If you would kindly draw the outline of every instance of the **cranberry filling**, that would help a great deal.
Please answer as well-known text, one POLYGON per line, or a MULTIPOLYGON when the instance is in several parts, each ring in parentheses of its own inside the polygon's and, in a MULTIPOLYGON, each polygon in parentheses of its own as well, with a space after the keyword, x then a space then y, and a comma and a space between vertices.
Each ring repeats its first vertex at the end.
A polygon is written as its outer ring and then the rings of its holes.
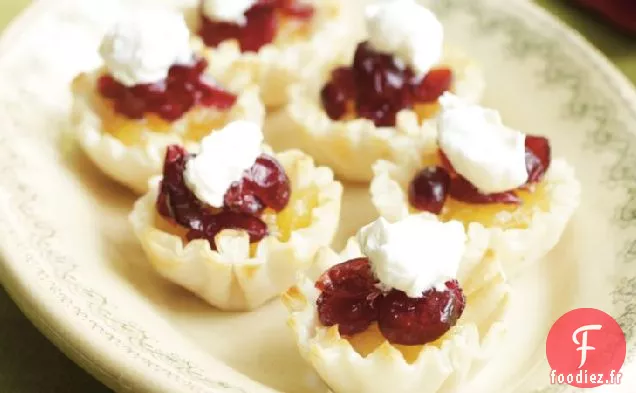
POLYGON ((404 109, 411 109, 415 104, 435 102, 446 91, 450 90, 453 79, 453 72, 447 68, 431 70, 424 78, 417 78, 411 68, 398 64, 392 56, 374 52, 366 42, 360 44, 356 51, 352 67, 342 67, 333 71, 330 81, 324 86, 321 95, 322 102, 326 112, 331 119, 338 120, 342 118, 347 111, 349 102, 353 104, 358 116, 373 121, 376 126, 394 126, 398 112, 404 109))
POLYGON ((278 17, 282 16, 302 20, 310 19, 314 13, 314 8, 308 5, 299 4, 294 0, 261 0, 245 13, 246 23, 242 25, 229 22, 217 22, 210 19, 201 12, 201 26, 199 33, 207 47, 215 47, 229 39, 234 39, 238 40, 242 52, 256 52, 264 46, 274 41, 280 22, 278 17))
POLYGON ((427 167, 416 174, 409 186, 409 203, 416 209, 437 214, 441 211, 445 200, 449 196, 459 201, 475 204, 491 204, 495 203, 510 204, 520 204, 521 200, 516 192, 520 189, 524 189, 542 180, 551 163, 551 149, 549 141, 544 137, 527 135, 525 141, 526 149, 525 156, 528 181, 518 189, 499 193, 483 194, 465 178, 456 173, 450 162, 440 149, 439 153, 442 167, 427 167))
POLYGON ((167 148, 160 191, 156 204, 157 211, 163 217, 183 227, 188 230, 187 236, 188 240, 205 239, 209 241, 212 249, 216 249, 215 236, 224 229, 234 229, 245 230, 249 235, 251 242, 258 242, 268 234, 267 226, 258 216, 266 206, 280 212, 287 204, 290 196, 290 184, 284 170, 275 159, 264 154, 260 156, 252 167, 246 171, 242 180, 234 183, 225 195, 225 206, 220 210, 211 208, 199 200, 187 186, 183 175, 187 162, 192 156, 180 146, 172 145, 167 148))
POLYGON ((445 284, 447 290, 441 291, 430 289, 423 293, 421 298, 409 298, 404 292, 393 290, 379 301, 378 326, 383 335, 390 343, 405 345, 419 345, 423 343, 433 342, 445 334, 457 321, 462 314, 465 307, 465 298, 457 281, 453 280, 445 284))
POLYGON ((358 258, 337 265, 325 272, 317 281, 316 286, 321 292, 317 302, 317 309, 320 322, 325 326, 338 325, 339 332, 343 335, 352 335, 366 330, 377 318, 377 303, 381 292, 376 287, 377 281, 374 277, 367 259, 363 258, 358 258))
POLYGON ((277 212, 283 210, 289 201, 291 191, 289 179, 279 162, 272 157, 265 155, 261 155, 250 169, 245 172, 243 179, 239 182, 235 182, 226 193, 225 198, 225 207, 232 211, 241 212, 251 214, 260 214, 265 207, 269 207, 277 212))
POLYGON ((373 322, 377 322, 382 335, 391 343, 406 345, 422 345, 436 340, 454 326, 465 308, 465 298, 457 281, 453 280, 446 283, 447 291, 440 292, 433 289, 427 290, 418 298, 410 298, 403 292, 394 289, 383 294, 377 286, 378 281, 373 275, 367 258, 358 258, 334 266, 322 275, 315 284, 321 293, 317 301, 319 321, 326 326, 338 325, 339 332, 343 335, 352 335, 366 330, 373 322))
POLYGON ((551 162, 551 147, 549 142, 545 137, 537 136, 531 136, 527 136, 525 141, 526 149, 526 167, 529 174, 529 178, 528 183, 535 183, 541 181, 551 162))
POLYGON ((147 114, 155 114, 167 121, 171 122, 177 120, 194 107, 198 105, 225 110, 230 108, 235 104, 236 96, 218 87, 203 74, 208 64, 205 59, 199 59, 189 65, 173 65, 170 69, 167 78, 163 81, 151 84, 141 84, 130 87, 125 86, 117 81, 110 75, 102 75, 98 81, 98 91, 103 97, 112 101, 116 112, 131 119, 141 119, 147 114))
POLYGON ((408 195, 410 204, 415 208, 422 211, 427 211, 436 214, 440 213, 446 200, 451 181, 449 173, 443 167, 426 167, 419 172, 410 183, 408 195))

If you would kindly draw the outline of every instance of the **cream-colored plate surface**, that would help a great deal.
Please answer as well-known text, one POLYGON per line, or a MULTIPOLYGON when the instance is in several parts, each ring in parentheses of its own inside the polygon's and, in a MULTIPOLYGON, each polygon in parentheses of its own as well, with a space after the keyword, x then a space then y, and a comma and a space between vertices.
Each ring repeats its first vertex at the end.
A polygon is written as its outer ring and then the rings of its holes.
MULTIPOLYGON (((276 301, 251 314, 219 313, 181 289, 161 279, 151 271, 126 219, 134 197, 101 175, 80 152, 68 133, 69 82, 77 72, 91 67, 97 60, 95 49, 100 34, 121 10, 141 0, 63 0, 37 2, 5 35, 0 46, 0 220, 1 280, 31 319, 70 356, 116 390, 124 392, 322 393, 327 390, 300 358, 285 324, 284 308, 276 301)), ((548 257, 511 281, 514 289, 510 331, 498 355, 466 392, 558 392, 562 387, 549 387, 544 341, 551 323, 563 313, 577 306, 599 307, 612 313, 623 326, 629 341, 629 357, 633 359, 636 322, 636 95, 632 87, 592 48, 527 1, 447 0, 435 2, 450 41, 463 46, 483 64, 489 82, 485 103, 500 109, 507 122, 528 132, 548 134, 556 152, 574 163, 583 184, 583 202, 558 247, 548 257)), ((361 225, 375 218, 365 188, 347 187, 338 246, 361 225)), ((194 0, 183 1, 178 6, 194 6, 194 0)), ((626 370, 625 384, 636 374, 626 370)))

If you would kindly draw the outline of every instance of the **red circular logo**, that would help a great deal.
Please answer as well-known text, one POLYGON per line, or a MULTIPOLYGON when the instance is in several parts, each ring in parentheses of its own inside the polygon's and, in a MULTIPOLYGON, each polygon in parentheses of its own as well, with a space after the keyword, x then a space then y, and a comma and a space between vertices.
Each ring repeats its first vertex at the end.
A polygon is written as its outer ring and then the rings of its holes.
POLYGON ((619 324, 608 314, 600 310, 589 308, 582 308, 568 312, 557 320, 549 332, 546 343, 546 355, 552 371, 550 377, 552 384, 567 384, 574 387, 585 388, 592 388, 607 384, 620 384, 620 371, 624 363, 626 355, 626 342, 624 334, 619 324))

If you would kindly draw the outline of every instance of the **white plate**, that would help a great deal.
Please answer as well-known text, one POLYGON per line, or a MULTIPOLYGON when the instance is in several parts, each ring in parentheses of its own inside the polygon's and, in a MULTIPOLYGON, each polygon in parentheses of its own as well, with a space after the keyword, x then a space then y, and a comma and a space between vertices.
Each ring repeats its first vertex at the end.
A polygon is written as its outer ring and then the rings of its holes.
MULTIPOLYGON (((99 174, 68 136, 69 82, 78 71, 91 67, 97 59, 95 49, 101 32, 115 16, 120 4, 135 4, 142 0, 60 1, 37 2, 6 33, 0 45, 0 244, 3 258, 0 277, 10 293, 37 326, 76 361, 117 391, 251 393, 274 391, 318 393, 327 390, 300 358, 285 325, 283 307, 275 301, 259 311, 247 314, 219 313, 180 289, 158 278, 150 269, 125 219, 134 197, 99 174)), ((544 348, 546 334, 552 322, 563 313, 578 306, 604 308, 620 321, 629 341, 629 359, 634 359, 636 320, 636 143, 636 95, 630 84, 581 38, 526 1, 446 0, 437 2, 437 10, 447 26, 449 40, 463 46, 484 65, 489 83, 486 103, 501 110, 507 122, 528 132, 547 134, 553 142, 556 154, 566 156, 576 167, 583 184, 583 202, 558 247, 547 258, 513 281, 514 295, 511 329, 501 352, 468 392, 560 392, 562 387, 549 387, 544 348)), ((342 227, 336 247, 360 225, 375 217, 364 188, 348 188, 342 227), (366 206, 365 214, 351 215, 353 205, 366 206)))

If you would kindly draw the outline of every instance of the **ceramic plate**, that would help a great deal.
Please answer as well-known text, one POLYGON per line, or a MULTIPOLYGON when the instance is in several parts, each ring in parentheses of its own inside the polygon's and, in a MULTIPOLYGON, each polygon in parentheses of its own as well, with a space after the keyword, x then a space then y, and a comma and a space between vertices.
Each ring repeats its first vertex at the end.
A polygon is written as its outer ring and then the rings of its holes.
MULTIPOLYGON (((1 280, 24 311, 45 334, 77 362, 119 392, 323 393, 328 390, 301 359, 285 323, 285 311, 278 300, 253 313, 221 313, 152 272, 125 218, 135 197, 100 174, 80 151, 69 134, 68 119, 70 96, 68 85, 74 75, 97 64, 96 45, 106 26, 135 1, 96 0, 37 1, 6 33, 0 45, 0 237, 1 280)), ((634 359, 636 341, 636 95, 631 85, 578 36, 526 1, 444 0, 434 6, 447 27, 449 41, 463 46, 483 64, 489 82, 485 103, 500 110, 506 122, 528 132, 549 135, 556 155, 565 156, 576 168, 583 185, 583 201, 557 248, 549 256, 511 280, 514 292, 509 331, 501 351, 465 391, 476 392, 561 392, 564 387, 550 386, 544 348, 547 331, 556 318, 571 309, 583 306, 600 308, 612 314, 622 324, 628 340, 628 359, 634 359)), ((365 188, 347 187, 337 248, 359 227, 375 217, 365 188)), ((172 2, 172 6, 193 7, 193 2, 172 2)), ((635 373, 625 371, 623 388, 635 373)))

